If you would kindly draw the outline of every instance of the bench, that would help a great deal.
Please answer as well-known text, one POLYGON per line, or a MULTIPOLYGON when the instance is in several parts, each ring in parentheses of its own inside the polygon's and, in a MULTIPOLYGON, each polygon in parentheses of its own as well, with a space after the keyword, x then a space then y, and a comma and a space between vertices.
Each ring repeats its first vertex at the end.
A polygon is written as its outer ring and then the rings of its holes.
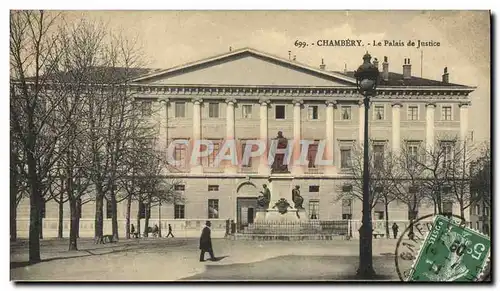
POLYGON ((373 235, 373 237, 376 238, 381 237, 382 239, 385 235, 385 233, 379 232, 375 232, 374 230, 373 235))

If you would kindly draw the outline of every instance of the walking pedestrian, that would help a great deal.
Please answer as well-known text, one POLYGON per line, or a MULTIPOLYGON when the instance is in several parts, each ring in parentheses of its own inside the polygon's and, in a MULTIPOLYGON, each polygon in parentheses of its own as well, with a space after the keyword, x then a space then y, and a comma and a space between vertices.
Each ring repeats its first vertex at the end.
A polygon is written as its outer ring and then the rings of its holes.
POLYGON ((172 232, 172 229, 171 224, 168 224, 168 233, 166 237, 168 238, 171 234, 172 238, 174 238, 174 236, 172 232))
POLYGON ((206 220, 206 224, 202 231, 202 233, 200 237, 200 246, 199 244, 200 252, 200 262, 206 261, 205 260, 205 252, 209 252, 212 262, 216 259, 213 252, 211 237, 211 231, 210 226, 211 228, 211 222, 206 220))
POLYGON ((397 234, 398 232, 399 226, 394 222, 392 226, 393 234, 395 240, 397 238, 397 234))

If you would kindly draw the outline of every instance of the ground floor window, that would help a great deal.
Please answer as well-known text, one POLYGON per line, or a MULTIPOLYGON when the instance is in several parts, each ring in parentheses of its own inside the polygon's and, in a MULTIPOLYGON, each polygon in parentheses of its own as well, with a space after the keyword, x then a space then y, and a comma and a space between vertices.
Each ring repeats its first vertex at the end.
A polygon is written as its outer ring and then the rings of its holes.
POLYGON ((309 213, 310 219, 319 219, 319 200, 310 200, 309 203, 309 213))
POLYGON ((208 218, 216 219, 219 218, 219 200, 217 199, 209 199, 208 202, 208 218))
POLYGON ((342 199, 342 219, 352 219, 352 199, 342 199))
POLYGON ((139 209, 140 217, 141 219, 145 219, 147 215, 148 219, 149 219, 151 215, 150 216, 151 209, 150 205, 146 205, 143 201, 139 202, 139 209))
POLYGON ((451 216, 453 212, 453 202, 449 202, 443 202, 442 205, 442 211, 443 215, 447 216, 451 216))
POLYGON ((177 219, 184 219, 185 217, 185 205, 174 205, 174 218, 177 219))

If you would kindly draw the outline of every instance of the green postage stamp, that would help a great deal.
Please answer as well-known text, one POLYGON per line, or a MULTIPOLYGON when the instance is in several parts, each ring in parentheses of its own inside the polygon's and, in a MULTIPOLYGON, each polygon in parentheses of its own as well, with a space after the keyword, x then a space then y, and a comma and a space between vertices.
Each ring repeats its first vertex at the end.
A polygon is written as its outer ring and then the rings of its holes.
POLYGON ((466 227, 451 219, 439 215, 435 217, 433 225, 422 246, 408 277, 407 281, 475 281, 479 279, 488 263, 489 259, 491 242, 489 237, 466 227))

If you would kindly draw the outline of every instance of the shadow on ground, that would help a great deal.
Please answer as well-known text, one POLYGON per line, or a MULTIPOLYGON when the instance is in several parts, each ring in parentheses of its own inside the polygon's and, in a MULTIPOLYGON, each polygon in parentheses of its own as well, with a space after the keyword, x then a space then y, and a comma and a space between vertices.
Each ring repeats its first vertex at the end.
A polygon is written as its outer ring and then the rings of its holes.
MULTIPOLYGON (((181 280, 186 281, 225 280, 251 281, 274 280, 323 280, 321 281, 346 280, 350 281, 356 280, 355 276, 359 261, 359 257, 355 256, 297 256, 292 255, 277 257, 258 262, 251 263, 223 265, 211 264, 207 265, 205 272, 181 280)), ((394 281, 398 280, 393 258, 386 256, 382 257, 374 257, 373 262, 377 276, 372 280, 394 281)))
MULTIPOLYGON (((147 247, 144 246, 145 241, 140 239, 128 240, 123 240, 119 243, 103 244, 96 245, 85 240, 84 243, 80 244, 79 250, 75 251, 59 251, 59 249, 67 247, 68 239, 60 239, 56 240, 49 240, 41 242, 47 249, 54 248, 58 249, 57 253, 62 255, 60 255, 43 259, 39 262, 35 263, 31 263, 28 261, 10 261, 10 269, 21 268, 45 262, 48 262, 58 260, 64 260, 94 256, 102 256, 111 254, 115 254, 127 252, 144 253, 160 253, 165 250, 166 245, 170 248, 173 247, 185 246, 188 242, 185 240, 172 241, 168 242, 164 240, 150 241, 147 242, 147 247)), ((17 242, 15 247, 11 248, 11 252, 17 252, 22 251, 25 244, 24 242, 17 242)))

